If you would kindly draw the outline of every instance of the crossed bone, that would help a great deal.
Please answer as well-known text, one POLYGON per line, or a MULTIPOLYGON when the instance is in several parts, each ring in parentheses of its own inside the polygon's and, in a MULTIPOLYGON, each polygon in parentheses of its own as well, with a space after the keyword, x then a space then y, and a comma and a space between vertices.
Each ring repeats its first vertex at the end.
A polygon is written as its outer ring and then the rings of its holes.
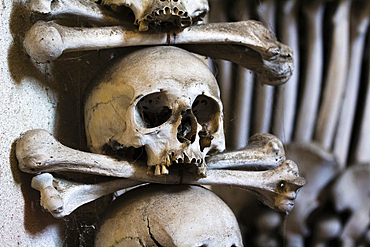
POLYGON ((287 213, 293 208, 295 199, 298 191, 305 183, 305 179, 299 176, 297 165, 293 162, 285 159, 283 146, 275 136, 268 134, 258 134, 251 137, 247 146, 242 150, 210 156, 206 161, 207 165, 207 176, 202 178, 186 170, 174 168, 168 175, 157 176, 149 172, 144 161, 135 161, 121 160, 105 155, 84 152, 67 147, 57 141, 51 134, 44 130, 29 130, 17 141, 16 154, 21 170, 28 173, 39 174, 32 179, 32 187, 41 192, 41 205, 55 217, 59 218, 68 215, 81 205, 113 192, 146 183, 210 185, 227 185, 240 187, 258 194, 262 202, 274 209, 287 213), (96 184, 88 184, 78 183, 54 177, 50 174, 40 172, 56 172, 59 171, 69 171, 114 177, 110 181, 96 184), (260 171, 246 171, 254 168, 260 171))
MULTIPOLYGON (((294 162, 286 160, 283 146, 277 138, 268 134, 262 134, 251 137, 246 148, 238 151, 213 155, 206 159, 207 176, 201 178, 189 171, 173 167, 168 175, 156 176, 148 172, 146 164, 142 161, 119 160, 105 155, 82 152, 66 147, 53 138, 51 134, 43 130, 32 130, 25 133, 17 142, 16 154, 20 169, 25 172, 37 174, 32 181, 32 187, 41 192, 41 205, 58 218, 68 215, 79 206, 112 192, 146 183, 213 185, 219 184, 242 187, 257 194, 263 202, 273 208, 289 214, 299 189, 306 182, 298 173, 298 168, 294 162), (84 184, 53 177, 49 172, 59 171, 78 172, 112 177, 111 181, 95 184, 84 184)), ((28 8, 32 11, 43 15, 40 21, 35 23, 25 36, 24 45, 28 54, 38 62, 46 62, 56 59, 63 53, 76 51, 104 49, 116 47, 158 45, 178 45, 190 51, 203 55, 232 61, 254 71, 259 76, 261 84, 278 85, 287 81, 292 74, 293 66, 292 52, 290 48, 278 42, 274 36, 258 22, 252 21, 229 23, 219 23, 193 26, 180 30, 164 33, 140 32, 138 28, 124 22, 97 4, 80 0, 72 0, 67 3, 63 0, 37 0, 29 3, 28 8), (57 19, 66 15, 82 16, 88 23, 109 26, 84 28, 66 27, 49 20, 57 19)))

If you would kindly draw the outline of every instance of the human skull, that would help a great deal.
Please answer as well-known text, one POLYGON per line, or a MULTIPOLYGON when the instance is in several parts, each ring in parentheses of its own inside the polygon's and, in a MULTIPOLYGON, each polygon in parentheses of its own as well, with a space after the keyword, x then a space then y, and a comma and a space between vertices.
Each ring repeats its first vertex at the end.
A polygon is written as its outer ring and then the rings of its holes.
POLYGON ((192 164, 199 175, 204 176, 206 171, 204 159, 207 153, 212 150, 223 151, 225 147, 222 106, 218 84, 212 73, 204 62, 194 55, 184 50, 170 46, 148 48, 137 51, 115 62, 111 68, 101 76, 87 93, 85 104, 85 124, 88 146, 93 153, 105 153, 105 148, 109 147, 115 150, 122 148, 137 148, 144 147, 148 157, 147 165, 155 168, 155 175, 168 174, 168 167, 172 164, 192 164))
POLYGON ((184 185, 157 185, 152 184, 150 185, 141 187, 128 192, 114 201, 103 218, 101 225, 98 229, 95 241, 95 247, 115 246, 164 246, 201 247, 212 246, 239 247, 243 246, 241 235, 238 223, 232 211, 222 200, 209 190, 198 186, 184 185))
POLYGON ((130 8, 133 12, 135 16, 135 24, 139 25, 140 31, 146 31, 151 26, 163 27, 168 28, 174 27, 179 28, 184 28, 197 23, 202 20, 204 16, 208 13, 209 7, 207 0, 103 0, 102 4, 113 6, 125 6, 130 8))

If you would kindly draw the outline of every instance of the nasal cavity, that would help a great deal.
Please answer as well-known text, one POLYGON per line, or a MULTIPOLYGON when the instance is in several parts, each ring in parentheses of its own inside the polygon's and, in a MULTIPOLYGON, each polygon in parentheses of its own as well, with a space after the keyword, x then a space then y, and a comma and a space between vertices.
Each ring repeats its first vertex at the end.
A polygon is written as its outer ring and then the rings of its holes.
POLYGON ((177 134, 177 138, 181 143, 185 143, 187 142, 192 143, 195 141, 197 130, 197 125, 195 117, 190 109, 187 110, 182 112, 181 117, 181 123, 178 128, 177 134))

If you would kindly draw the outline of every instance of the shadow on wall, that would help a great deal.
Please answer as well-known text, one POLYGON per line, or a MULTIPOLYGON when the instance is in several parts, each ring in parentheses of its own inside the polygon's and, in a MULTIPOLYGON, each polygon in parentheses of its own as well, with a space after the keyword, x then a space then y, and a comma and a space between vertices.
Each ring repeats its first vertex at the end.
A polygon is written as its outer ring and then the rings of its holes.
MULTIPOLYGON (((24 214, 24 228, 29 234, 36 235, 41 232, 45 230, 49 225, 59 224, 58 220, 52 217, 50 213, 41 210, 40 202, 39 198, 40 198, 39 192, 31 188, 31 180, 33 176, 29 174, 21 172, 18 167, 18 163, 15 154, 16 141, 13 142, 10 154, 9 161, 11 168, 12 174, 15 182, 20 184, 25 203, 24 214)), ((12 215, 8 216, 12 218, 12 215)))
MULTIPOLYGON (((49 97, 50 103, 55 111, 54 123, 50 123, 53 127, 53 135, 64 144, 70 147, 86 151, 86 142, 82 107, 84 89, 97 73, 104 68, 116 53, 127 53, 127 49, 116 49, 87 52, 81 52, 62 55, 58 60, 43 64, 35 62, 28 56, 23 47, 23 40, 26 32, 38 18, 32 15, 23 3, 13 2, 12 11, 10 19, 10 29, 13 41, 8 51, 8 66, 14 85, 24 91, 36 89, 49 97)), ((15 155, 16 139, 12 146, 10 157, 11 170, 15 182, 20 184, 25 203, 24 216, 25 230, 32 235, 36 235, 44 231, 49 225, 59 224, 64 220, 55 220, 50 213, 43 211, 40 205, 40 193, 30 187, 33 175, 24 173, 19 170, 15 155)), ((64 219, 67 229, 67 233, 59 233, 66 236, 66 242, 71 242, 71 246, 75 246, 75 240, 81 238, 81 229, 90 223, 82 217, 92 217, 84 212, 79 215, 77 211, 74 217, 64 219)), ((94 202, 86 206, 94 208, 88 211, 99 211, 99 203, 94 202)), ((76 20, 69 20, 69 25, 77 26, 81 24, 76 20)), ((63 174, 63 176, 84 176, 80 174, 63 174)))
MULTIPOLYGON (((40 91, 46 91, 46 93, 57 97, 56 103, 54 104, 55 110, 54 134, 54 136, 64 144, 70 147, 86 150, 82 111, 83 92, 88 83, 92 80, 97 73, 104 68, 117 52, 125 53, 125 49, 115 49, 95 51, 70 53, 62 55, 57 61, 53 61, 42 64, 33 60, 28 56, 23 47, 23 42, 26 31, 38 20, 36 15, 30 13, 24 4, 17 3, 13 3, 12 12, 10 22, 10 28, 13 38, 13 42, 9 49, 8 62, 10 73, 15 84, 27 83, 39 88, 40 91)), ((77 20, 57 20, 69 26, 81 26, 82 23, 77 20)))

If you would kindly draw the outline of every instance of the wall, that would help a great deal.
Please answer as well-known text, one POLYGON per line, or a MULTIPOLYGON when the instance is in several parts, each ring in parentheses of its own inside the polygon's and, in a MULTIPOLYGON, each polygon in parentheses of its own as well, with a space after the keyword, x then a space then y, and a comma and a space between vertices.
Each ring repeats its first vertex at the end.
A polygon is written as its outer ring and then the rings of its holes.
POLYGON ((63 144, 75 148, 84 148, 85 139, 82 130, 83 124, 80 112, 83 89, 100 67, 105 65, 104 61, 111 58, 111 53, 105 56, 105 51, 99 52, 80 53, 71 57, 65 56, 56 62, 44 64, 38 64, 32 61, 22 49, 22 38, 26 30, 31 26, 30 15, 24 6, 24 2, 1 0, 0 5, 0 112, 0 241, 0 246, 66 246, 67 240, 66 226, 69 220, 56 220, 48 212, 42 211, 39 202, 39 192, 30 187, 31 175, 23 173, 18 169, 15 154, 15 143, 22 133, 31 129, 41 128, 47 130, 57 137, 63 144))

